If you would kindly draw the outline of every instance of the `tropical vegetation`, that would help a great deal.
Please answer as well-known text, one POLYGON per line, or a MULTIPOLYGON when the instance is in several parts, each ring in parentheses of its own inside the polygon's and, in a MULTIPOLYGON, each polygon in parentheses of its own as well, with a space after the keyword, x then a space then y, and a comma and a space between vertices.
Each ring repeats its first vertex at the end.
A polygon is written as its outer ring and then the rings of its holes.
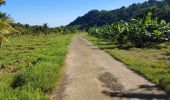
POLYGON ((56 34, 62 34, 64 35, 72 33, 77 33, 78 31, 79 30, 75 27, 67 27, 63 26, 54 28, 50 28, 47 23, 46 23, 42 25, 37 25, 31 26, 28 24, 24 24, 26 25, 19 23, 12 23, 12 27, 17 30, 19 31, 15 34, 13 35, 19 35, 17 36, 24 35, 31 35, 38 36, 42 35, 47 36, 47 35, 55 33, 56 34))
POLYGON ((159 21, 163 19, 164 20, 167 22, 170 22, 170 4, 169 0, 149 0, 142 3, 135 3, 131 5, 128 7, 122 6, 121 8, 113 10, 108 10, 110 11, 104 10, 101 11, 97 10, 92 10, 90 11, 86 14, 82 16, 79 16, 76 20, 69 24, 69 26, 77 26, 81 29, 88 29, 92 27, 100 27, 104 25, 109 25, 115 22, 117 22, 121 20, 123 20, 127 22, 131 20, 132 19, 136 19, 140 18, 142 19, 147 13, 148 12, 152 12, 155 19, 157 16, 159 21))
MULTIPOLYGON (((49 98, 48 94, 59 84, 60 77, 62 68, 64 64, 64 60, 67 53, 68 46, 72 38, 72 34, 77 32, 77 29, 73 27, 64 27, 50 28, 46 23, 42 25, 36 25, 32 26, 28 24, 13 23, 12 19, 8 17, 5 13, 0 12, 0 48, 0 63, 0 100, 45 100, 49 98), (3 48, 2 46, 3 43, 3 48)), ((0 0, 0 6, 6 3, 4 0, 0 0)))
POLYGON ((110 24, 112 25, 108 25, 101 27, 95 28, 91 28, 89 31, 90 34, 98 37, 106 39, 112 41, 114 41, 121 46, 122 44, 126 44, 129 43, 129 45, 137 47, 151 47, 156 45, 157 44, 163 43, 169 41, 170 39, 170 23, 168 23, 164 20, 159 21, 158 18, 153 18, 152 20, 152 14, 151 12, 147 12, 149 13, 142 19, 131 19, 131 21, 127 22, 126 22, 122 20, 116 23, 110 24))
MULTIPOLYGON (((154 0, 150 0, 141 4, 133 4, 128 7, 122 7, 118 9, 110 11, 104 11, 93 10, 81 17, 79 17, 73 22, 66 26, 57 27, 53 28, 49 27, 47 23, 45 23, 42 25, 34 25, 32 26, 28 24, 14 23, 12 19, 8 17, 5 13, 0 12, 0 81, 0 99, 5 100, 44 100, 48 99, 48 94, 57 86, 58 86, 62 68, 66 54, 67 54, 68 46, 73 36, 72 34, 78 32, 78 29, 88 30, 88 36, 86 33, 85 37, 109 53, 114 57, 129 66, 129 68, 141 74, 145 77, 163 88, 166 92, 170 92, 170 68, 169 70, 170 62, 170 16, 170 4, 169 0, 164 0, 160 1, 154 0)), ((0 0, 0 6, 5 4, 5 0, 0 0)))
POLYGON ((142 4, 134 4, 126 8, 122 8, 112 11, 108 11, 108 15, 112 13, 110 12, 114 12, 113 20, 99 19, 104 17, 101 15, 106 16, 107 11, 103 11, 99 12, 94 10, 90 12, 84 16, 79 18, 71 24, 77 23, 83 28, 88 29, 88 33, 84 37, 91 41, 95 44, 100 48, 104 50, 114 57, 115 59, 119 60, 127 65, 131 69, 142 75, 154 83, 158 85, 167 92, 170 93, 170 69, 169 71, 170 61, 170 27, 169 18, 170 12, 169 7, 170 9, 170 4, 168 0, 159 1, 155 0, 150 0, 142 4), (80 20, 91 18, 91 16, 97 16, 94 22, 81 22, 80 20), (127 10, 131 13, 129 17, 123 14, 129 14, 127 13, 123 12, 127 10), (135 10, 129 10, 133 8, 138 8, 135 10), (144 12, 138 15, 137 12, 144 12), (159 16, 156 14, 161 13, 159 16), (101 12, 105 12, 105 14, 103 13, 101 12))
MULTIPOLYGON (((8 40, 4 37, 7 35, 12 34, 10 33, 15 33, 16 31, 10 24, 12 23, 12 19, 8 18, 5 14, 0 12, 0 47, 2 47, 3 40, 8 40)), ((6 3, 5 2, 4 0, 0 0, 0 6, 6 3)))

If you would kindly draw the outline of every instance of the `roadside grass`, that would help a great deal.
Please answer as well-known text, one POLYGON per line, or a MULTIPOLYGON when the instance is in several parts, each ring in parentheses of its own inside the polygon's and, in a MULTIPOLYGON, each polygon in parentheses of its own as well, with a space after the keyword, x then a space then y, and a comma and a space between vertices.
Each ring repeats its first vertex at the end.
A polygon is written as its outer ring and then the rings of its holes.
POLYGON ((59 82, 60 76, 60 72, 61 72, 65 57, 67 53, 68 47, 69 44, 73 35, 50 35, 46 37, 42 36, 37 36, 25 35, 18 37, 14 36, 9 38, 10 41, 5 44, 3 48, 0 48, 0 100, 44 100, 48 99, 48 93, 50 93, 57 85, 58 80, 59 82), (11 69, 16 69, 14 70, 11 69))
MULTIPOLYGON (((124 49, 120 48, 115 43, 105 40, 94 37, 88 34, 84 34, 84 37, 90 41, 94 44, 98 46, 99 48, 104 50, 114 57, 116 59, 122 62, 127 65, 129 69, 133 70, 138 73, 140 74, 152 82, 156 84, 166 91, 168 93, 170 93, 170 54, 170 47, 169 43, 163 46, 167 48, 159 48, 161 49, 155 48, 146 48, 142 49, 138 48, 133 48, 124 49)), ((159 46, 160 47, 162 44, 159 46)))

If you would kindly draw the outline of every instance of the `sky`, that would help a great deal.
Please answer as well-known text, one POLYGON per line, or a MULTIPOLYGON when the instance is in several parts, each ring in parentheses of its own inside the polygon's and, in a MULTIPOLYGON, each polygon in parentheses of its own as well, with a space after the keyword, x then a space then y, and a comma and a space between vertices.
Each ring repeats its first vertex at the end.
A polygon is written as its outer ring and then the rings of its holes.
POLYGON ((78 16, 82 16, 88 12, 89 11, 94 9, 101 10, 111 10, 122 7, 122 6, 126 6, 126 7, 134 3, 141 3, 148 0, 5 0, 7 1, 5 6, 1 6, 0 9, 0 11, 5 12, 12 18, 13 18, 15 22, 19 22, 25 24, 36 25, 40 25, 44 23, 48 23, 49 26, 54 27, 60 26, 62 25, 66 25, 75 20, 78 16))

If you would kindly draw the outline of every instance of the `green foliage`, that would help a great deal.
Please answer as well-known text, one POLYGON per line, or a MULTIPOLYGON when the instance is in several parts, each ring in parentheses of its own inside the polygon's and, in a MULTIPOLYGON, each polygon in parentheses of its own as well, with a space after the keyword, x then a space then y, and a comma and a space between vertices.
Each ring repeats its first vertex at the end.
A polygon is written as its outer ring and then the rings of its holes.
POLYGON ((37 36, 44 34, 46 36, 49 34, 55 33, 56 34, 65 34, 63 35, 68 34, 72 34, 78 32, 78 31, 77 27, 69 27, 63 26, 54 28, 50 28, 47 24, 47 23, 44 24, 40 26, 36 25, 35 26, 31 26, 27 24, 24 25, 19 23, 13 23, 12 27, 13 26, 16 30, 18 30, 17 36, 18 34, 18 36, 21 35, 27 35, 29 34, 37 36))
POLYGON ((113 41, 116 41, 119 45, 128 43, 126 42, 131 42, 134 46, 139 47, 151 47, 157 44, 159 44, 170 40, 170 29, 169 24, 168 22, 167 24, 165 20, 161 20, 159 23, 157 18, 153 19, 151 18, 153 13, 149 12, 148 13, 143 19, 131 19, 131 21, 130 22, 126 22, 122 20, 116 23, 110 24, 112 25, 108 25, 98 28, 93 28, 89 30, 89 33, 95 36, 113 41))
POLYGON ((1 75, 0 76, 0 100, 14 100, 12 99, 19 100, 45 100, 48 98, 47 95, 50 92, 57 86, 60 78, 60 72, 61 72, 65 57, 67 53, 68 46, 71 40, 72 36, 73 35, 55 35, 50 34, 45 37, 43 36, 38 36, 38 37, 30 35, 25 35, 17 37, 15 36, 11 36, 9 37, 10 41, 2 48, 0 50, 0 66, 4 66, 4 67, 0 68, 0 73, 5 73, 1 75), (12 69, 5 66, 13 66, 16 70, 14 71, 9 69, 12 69))
POLYGON ((169 93, 170 93, 170 84, 169 86, 170 82, 170 76, 164 76, 161 80, 160 78, 159 84, 160 82, 160 85, 163 89, 169 93))
POLYGON ((16 30, 18 30, 17 36, 18 34, 18 36, 20 35, 24 35, 28 34, 26 35, 30 34, 35 35, 39 35, 44 34, 46 36, 48 36, 46 35, 52 32, 52 28, 49 28, 47 24, 46 23, 40 26, 39 25, 31 26, 28 24, 22 25, 24 24, 17 23, 13 23, 12 27, 13 26, 16 30))
POLYGON ((119 9, 117 9, 109 11, 101 10, 103 11, 94 10, 90 11, 86 14, 83 16, 77 18, 76 20, 69 24, 69 26, 73 26, 76 25, 80 26, 81 29, 87 29, 93 27, 100 27, 104 25, 111 24, 114 22, 117 22, 121 20, 128 21, 130 21, 130 19, 134 19, 143 18, 146 14, 148 12, 152 12, 154 17, 158 17, 159 22, 162 19, 168 22, 170 22, 170 5, 169 0, 164 0, 160 1, 156 0, 149 0, 147 3, 147 1, 143 3, 133 4, 128 7, 122 7, 119 9))
POLYGON ((62 26, 61 27, 55 28, 55 32, 59 33, 60 34, 66 35, 67 34, 73 34, 78 32, 78 31, 77 27, 73 27, 72 25, 72 27, 62 26))
POLYGON ((47 23, 45 23, 44 25, 43 23, 42 30, 42 31, 45 35, 46 37, 48 33, 48 30, 49 28, 47 23))
MULTIPOLYGON (((5 13, 1 13, 0 11, 0 49, 2 46, 3 40, 8 40, 4 37, 7 35, 11 34, 12 33, 16 33, 16 30, 11 26, 12 20, 13 19, 8 18, 5 13)), ((5 0, 0 0, 0 6, 4 4, 5 4, 5 0)))

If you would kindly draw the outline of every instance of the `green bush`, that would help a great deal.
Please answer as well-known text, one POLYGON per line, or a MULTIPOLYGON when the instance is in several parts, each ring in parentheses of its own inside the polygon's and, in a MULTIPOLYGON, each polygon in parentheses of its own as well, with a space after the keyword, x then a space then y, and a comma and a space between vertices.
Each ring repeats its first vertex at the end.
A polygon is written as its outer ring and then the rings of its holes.
POLYGON ((158 18, 152 19, 152 14, 150 11, 146 16, 145 18, 141 19, 131 19, 131 21, 130 22, 126 22, 122 20, 120 22, 111 24, 112 25, 108 25, 98 28, 93 28, 89 29, 89 33, 94 36, 117 42, 117 43, 121 45, 121 44, 125 44, 129 42, 131 42, 134 46, 139 47, 152 47, 158 44, 163 43, 167 41, 170 41, 170 23, 166 23, 164 20, 158 21, 158 18))

